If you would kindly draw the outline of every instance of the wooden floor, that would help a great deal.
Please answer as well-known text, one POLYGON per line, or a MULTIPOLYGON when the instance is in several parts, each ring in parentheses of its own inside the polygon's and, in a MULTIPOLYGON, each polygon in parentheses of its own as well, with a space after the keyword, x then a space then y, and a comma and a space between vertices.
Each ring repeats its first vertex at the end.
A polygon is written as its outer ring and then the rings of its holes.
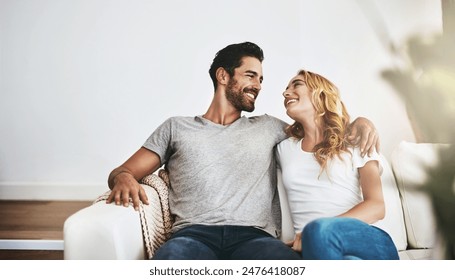
MULTIPOLYGON (((89 201, 10 201, 0 200, 0 239, 31 240, 63 240, 63 225, 65 220, 71 215, 79 210, 88 206, 93 202, 89 201)), ((25 259, 42 259, 46 260, 53 259, 63 259, 63 251, 19 250, 4 250, 0 249, 0 259, 12 259, 16 260, 25 259)))

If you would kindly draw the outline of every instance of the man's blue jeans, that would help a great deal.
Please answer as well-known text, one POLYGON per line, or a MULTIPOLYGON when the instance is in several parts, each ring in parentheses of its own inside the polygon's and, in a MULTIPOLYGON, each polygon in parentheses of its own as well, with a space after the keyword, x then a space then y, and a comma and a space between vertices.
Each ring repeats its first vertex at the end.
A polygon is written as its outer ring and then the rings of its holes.
POLYGON ((278 239, 261 230, 252 227, 240 226, 217 226, 193 225, 182 229, 173 234, 169 240, 158 249, 153 259, 164 260, 215 260, 220 259, 243 260, 278 260, 301 259, 298 253, 295 252, 278 239))
POLYGON ((363 222, 357 219, 341 217, 335 217, 333 218, 322 218, 311 222, 304 227, 302 234, 302 255, 303 259, 312 260, 343 260, 352 259, 356 260, 360 259, 369 260, 395 260, 399 259, 397 250, 390 236, 383 230, 363 222))

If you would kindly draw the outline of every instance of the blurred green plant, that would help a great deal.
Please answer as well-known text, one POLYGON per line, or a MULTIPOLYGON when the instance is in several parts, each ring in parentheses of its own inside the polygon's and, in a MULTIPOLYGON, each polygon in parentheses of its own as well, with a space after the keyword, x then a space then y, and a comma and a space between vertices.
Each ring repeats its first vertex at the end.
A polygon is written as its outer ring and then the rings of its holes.
POLYGON ((427 192, 432 202, 439 233, 444 240, 444 259, 455 259, 455 115, 455 38, 451 38, 440 35, 435 35, 430 37, 414 36, 407 41, 400 57, 403 58, 403 66, 382 71, 382 76, 394 87, 406 105, 408 115, 414 130, 417 142, 438 143, 445 143, 449 144, 447 149, 441 149, 439 153, 439 161, 436 166, 428 169, 428 180, 420 187, 423 191, 427 192))

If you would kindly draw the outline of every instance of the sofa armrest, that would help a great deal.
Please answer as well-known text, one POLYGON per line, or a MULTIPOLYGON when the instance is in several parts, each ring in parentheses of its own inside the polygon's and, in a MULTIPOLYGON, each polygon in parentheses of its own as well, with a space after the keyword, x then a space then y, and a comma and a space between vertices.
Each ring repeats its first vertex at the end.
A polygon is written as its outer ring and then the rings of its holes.
POLYGON ((118 206, 114 204, 106 204, 105 201, 100 201, 75 213, 66 220, 64 224, 64 259, 71 260, 89 260, 100 259, 104 260, 117 259, 145 259, 145 250, 139 213, 132 207, 128 207, 118 206))
POLYGON ((119 206, 105 203, 110 191, 100 196, 94 204, 77 212, 68 218, 64 224, 64 259, 148 259, 153 257, 156 250, 170 237, 173 219, 170 213, 168 199, 169 177, 165 170, 161 169, 155 174, 148 175, 140 180, 141 185, 147 196, 149 201, 148 205, 140 203, 139 211, 135 211, 130 198, 130 207, 119 206))

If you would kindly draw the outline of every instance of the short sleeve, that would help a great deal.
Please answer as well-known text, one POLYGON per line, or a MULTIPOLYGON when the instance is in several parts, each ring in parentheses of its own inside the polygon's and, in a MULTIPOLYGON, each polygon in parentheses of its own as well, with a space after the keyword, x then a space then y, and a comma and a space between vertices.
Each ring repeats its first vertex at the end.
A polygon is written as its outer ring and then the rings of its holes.
POLYGON ((148 138, 143 145, 143 147, 156 153, 160 158, 161 164, 165 164, 168 160, 171 154, 170 149, 171 138, 172 132, 172 118, 169 118, 158 127, 148 138))
POLYGON ((360 148, 356 147, 351 150, 352 154, 352 157, 353 167, 357 169, 363 167, 367 162, 372 161, 378 161, 379 171, 381 175, 383 171, 382 163, 381 165, 381 159, 380 155, 376 151, 376 149, 370 156, 366 154, 363 158, 361 155, 360 148))

